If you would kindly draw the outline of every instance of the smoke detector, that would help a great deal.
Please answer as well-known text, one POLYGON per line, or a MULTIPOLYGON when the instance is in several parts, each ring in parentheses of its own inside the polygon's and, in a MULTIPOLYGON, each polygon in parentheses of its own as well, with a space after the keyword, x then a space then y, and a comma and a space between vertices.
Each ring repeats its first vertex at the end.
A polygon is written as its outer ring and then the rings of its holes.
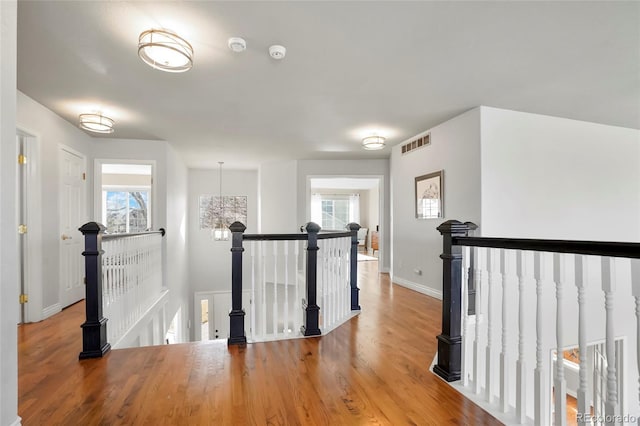
POLYGON ((247 49, 246 48, 246 42, 243 38, 237 37, 232 37, 228 39, 228 46, 232 51, 237 53, 242 52, 247 49))
POLYGON ((269 55, 274 59, 279 60, 284 58, 286 54, 286 49, 284 46, 280 45, 273 45, 269 47, 269 55))

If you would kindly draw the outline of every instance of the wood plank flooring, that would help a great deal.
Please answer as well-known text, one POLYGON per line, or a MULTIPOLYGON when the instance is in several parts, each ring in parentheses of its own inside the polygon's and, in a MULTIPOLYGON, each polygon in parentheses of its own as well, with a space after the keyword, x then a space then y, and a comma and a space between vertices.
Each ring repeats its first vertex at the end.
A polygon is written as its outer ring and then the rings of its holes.
POLYGON ((440 326, 440 301, 389 283, 389 275, 377 273, 377 262, 359 262, 362 313, 324 337, 253 344, 243 348, 217 341, 119 350, 114 350, 102 359, 78 361, 84 305, 80 303, 43 322, 19 326, 19 413, 25 425, 408 425, 492 425, 500 423, 428 371, 436 349, 436 339, 440 326))

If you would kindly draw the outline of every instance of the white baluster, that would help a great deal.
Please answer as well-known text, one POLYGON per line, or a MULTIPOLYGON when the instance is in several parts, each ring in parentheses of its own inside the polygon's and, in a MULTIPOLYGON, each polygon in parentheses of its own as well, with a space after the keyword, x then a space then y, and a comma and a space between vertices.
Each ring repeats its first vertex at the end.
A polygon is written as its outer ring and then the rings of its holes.
POLYGON ((523 251, 518 251, 517 256, 518 294, 518 359, 516 363, 516 419, 520 425, 526 422, 526 374, 525 351, 525 338, 524 334, 525 318, 525 305, 524 286, 528 276, 527 261, 527 252, 523 251))
POLYGON ((303 266, 299 266, 299 264, 302 260, 300 257, 300 244, 302 244, 302 241, 295 241, 294 248, 294 255, 296 260, 295 275, 295 291, 294 316, 294 332, 298 332, 302 324, 302 319, 303 313, 300 295, 300 283, 299 276, 303 266))
POLYGON ((537 426, 547 426, 550 422, 550 414, 548 405, 549 401, 549 390, 547 386, 542 347, 542 331, 543 311, 542 286, 547 277, 544 264, 545 258, 544 253, 538 252, 534 252, 534 275, 536 282, 536 367, 534 373, 534 391, 535 395, 534 402, 534 424, 537 426))
MULTIPOLYGON (((636 340, 636 359, 639 376, 638 387, 638 400, 640 405, 640 259, 631 259, 631 271, 632 291, 635 301, 635 308, 637 333, 636 340)), ((640 426, 640 418, 638 423, 640 426)))
POLYGON ((487 332, 485 380, 486 381, 485 394, 485 398, 489 403, 493 403, 494 393, 494 382, 493 378, 494 372, 494 367, 493 369, 495 348, 493 348, 493 311, 492 307, 493 301, 493 290, 492 290, 495 273, 496 254, 494 249, 488 248, 487 251, 487 261, 488 279, 487 286, 488 290, 487 309, 487 332))
POLYGON ((288 336, 290 334, 289 331, 289 273, 288 275, 289 267, 289 241, 283 241, 284 249, 284 307, 284 324, 283 333, 288 336))
POLYGON ((273 279, 273 315, 272 319, 273 333, 275 337, 279 334, 278 325, 279 314, 278 301, 278 272, 277 274, 278 266, 278 246, 277 241, 272 241, 273 253, 273 260, 274 264, 273 279))
POLYGON ((586 425, 591 423, 585 420, 585 416, 590 414, 588 394, 587 367, 587 346, 586 333, 587 327, 586 320, 585 297, 585 290, 587 286, 588 268, 588 263, 586 258, 581 255, 575 255, 575 284, 577 288, 578 310, 578 347, 580 359, 579 368, 579 383, 577 393, 577 415, 579 425, 586 425))
POLYGON ((510 260, 507 251, 503 249, 500 252, 501 265, 502 285, 502 316, 501 327, 502 331, 501 338, 500 369, 500 408, 502 412, 507 412, 508 408, 509 378, 508 372, 509 360, 507 349, 507 341, 508 333, 507 329, 508 319, 507 310, 508 304, 507 285, 510 271, 510 267, 508 264, 510 260))
POLYGON ((565 278, 565 256, 559 253, 554 253, 554 280, 556 287, 556 339, 557 343, 556 354, 556 368, 554 378, 555 416, 555 425, 566 425, 566 381, 564 375, 564 360, 563 353, 564 349, 563 332, 563 286, 565 278))
POLYGON ((472 251, 474 258, 474 287, 476 291, 475 298, 475 329, 473 347, 473 374, 474 390, 475 394, 480 394, 481 390, 480 369, 481 362, 480 335, 481 323, 483 304, 483 295, 482 278, 481 274, 483 261, 482 253, 486 250, 473 247, 472 251))
POLYGON ((468 322, 468 310, 469 298, 468 294, 469 288, 468 272, 470 265, 470 247, 463 247, 462 274, 462 304, 461 308, 462 322, 462 331, 461 352, 462 356, 461 363, 461 378, 463 386, 468 386, 469 382, 469 365, 467 353, 469 349, 468 322))
POLYGON ((256 324, 256 284, 256 267, 255 263, 256 255, 256 248, 255 250, 256 242, 254 241, 250 241, 251 270, 251 299, 250 308, 251 316, 250 335, 252 340, 255 340, 256 324))
POLYGON ((266 293, 267 295, 266 286, 266 246, 265 241, 260 241, 261 255, 262 263, 261 261, 262 269, 262 299, 261 303, 262 319, 261 323, 262 327, 262 338, 266 337, 267 333, 267 304, 266 293))
POLYGON ((614 303, 613 296, 615 289, 615 267, 612 263, 612 259, 608 257, 602 257, 601 261, 602 267, 602 289, 605 295, 606 331, 606 338, 605 342, 606 348, 607 372, 607 396, 605 404, 605 416, 607 425, 614 425, 613 416, 616 414, 618 401, 617 388, 616 362, 614 324, 614 303))

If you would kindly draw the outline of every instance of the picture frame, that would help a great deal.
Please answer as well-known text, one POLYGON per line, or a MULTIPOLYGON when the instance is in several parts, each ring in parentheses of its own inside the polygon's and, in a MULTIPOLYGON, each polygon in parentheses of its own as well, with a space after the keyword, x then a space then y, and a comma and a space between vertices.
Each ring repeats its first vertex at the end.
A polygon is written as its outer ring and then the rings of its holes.
POLYGON ((439 171, 423 175, 415 178, 415 217, 418 219, 427 219, 444 218, 444 170, 439 171))

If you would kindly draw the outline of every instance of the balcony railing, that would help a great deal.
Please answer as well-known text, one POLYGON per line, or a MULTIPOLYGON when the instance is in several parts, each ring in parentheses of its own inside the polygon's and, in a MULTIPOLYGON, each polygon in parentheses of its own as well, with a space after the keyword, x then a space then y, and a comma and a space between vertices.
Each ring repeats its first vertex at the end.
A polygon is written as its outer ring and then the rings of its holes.
POLYGON ((80 228, 85 238, 85 249, 83 253, 85 259, 86 303, 86 322, 82 325, 83 335, 83 350, 80 354, 80 359, 103 356, 112 346, 117 347, 125 337, 167 292, 163 287, 162 264, 162 238, 165 234, 165 230, 150 232, 123 234, 104 234, 105 226, 91 221, 80 228))
POLYGON ((312 222, 306 225, 304 234, 243 234, 246 228, 240 221, 229 226, 232 233, 232 308, 230 314, 230 327, 229 344, 244 344, 248 341, 262 341, 286 338, 318 335, 329 331, 349 318, 354 311, 359 311, 357 279, 357 230, 361 227, 354 223, 348 225, 348 232, 320 233, 320 226, 312 222), (242 292, 250 294, 250 300, 242 300, 242 292), (250 320, 245 325, 245 315, 248 311, 250 320))
POLYGON ((438 354, 434 372, 448 381, 459 381, 458 386, 491 412, 505 421, 522 424, 531 421, 537 425, 565 425, 567 421, 567 394, 578 400, 575 419, 579 425, 637 423, 640 418, 639 372, 640 368, 640 244, 633 243, 487 238, 469 237, 468 233, 476 225, 449 220, 438 227, 444 239, 442 334, 438 336, 438 354))

